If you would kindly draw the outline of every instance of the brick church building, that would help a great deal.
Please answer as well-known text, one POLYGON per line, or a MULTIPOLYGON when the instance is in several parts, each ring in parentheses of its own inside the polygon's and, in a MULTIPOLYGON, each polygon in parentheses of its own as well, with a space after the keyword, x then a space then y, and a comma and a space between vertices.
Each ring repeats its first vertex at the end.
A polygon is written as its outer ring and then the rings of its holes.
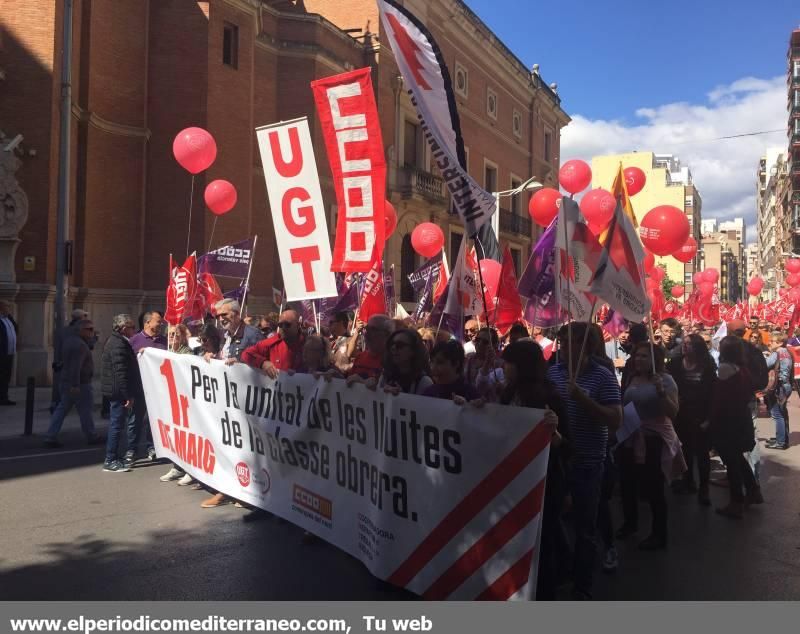
MULTIPOLYGON (((113 314, 163 306, 169 255, 185 256, 192 178, 172 158, 172 141, 178 131, 191 125, 205 128, 215 137, 219 153, 213 166, 195 178, 190 249, 202 253, 208 247, 214 216, 204 208, 202 193, 207 183, 220 177, 233 182, 239 195, 236 207, 218 221, 213 237, 215 247, 258 234, 249 307, 255 313, 272 308, 270 289, 282 284, 270 211, 254 131, 257 126, 304 116, 309 117, 331 234, 335 226, 335 195, 309 83, 314 79, 369 65, 372 69, 388 166, 387 193, 398 212, 398 228, 387 244, 385 263, 394 263, 399 300, 414 301, 404 278, 419 262, 410 245, 410 233, 419 222, 434 221, 445 230, 447 256, 454 257, 464 233, 457 219, 448 215, 447 190, 432 163, 391 52, 383 43, 375 0, 74 0, 69 241, 73 242, 67 308, 84 307, 107 336, 113 314)), ((0 297, 12 301, 20 326, 16 375, 19 383, 30 375, 47 382, 50 363, 55 270, 62 13, 64 1, 5 0, 0 30, 0 152, 13 152, 14 173, 0 181, 0 198, 17 221, 0 228, 0 297), (11 200, 24 200, 27 214, 13 210, 11 200)), ((406 0, 405 6, 426 23, 442 49, 454 83, 471 174, 490 191, 504 191, 532 176, 547 186, 557 183, 560 129, 569 122, 555 88, 517 58, 462 0, 406 0)), ((499 240, 510 247, 518 268, 524 265, 536 232, 527 214, 527 196, 500 200, 499 240)))

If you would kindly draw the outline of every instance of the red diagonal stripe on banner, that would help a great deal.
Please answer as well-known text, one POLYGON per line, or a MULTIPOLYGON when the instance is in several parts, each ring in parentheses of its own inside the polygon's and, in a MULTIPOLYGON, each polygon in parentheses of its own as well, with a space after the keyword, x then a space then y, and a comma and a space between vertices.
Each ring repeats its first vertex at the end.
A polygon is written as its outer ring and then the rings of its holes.
POLYGON ((405 587, 439 551, 459 532, 547 446, 552 435, 549 426, 539 424, 516 446, 502 462, 452 509, 388 579, 389 583, 405 587))
POLYGON ((541 512, 545 486, 544 477, 517 505, 489 530, 425 591, 424 598, 428 600, 443 600, 450 596, 453 592, 535 518, 541 512))
POLYGON ((534 550, 533 548, 525 554, 491 585, 474 600, 480 601, 506 601, 524 586, 528 582, 534 550))

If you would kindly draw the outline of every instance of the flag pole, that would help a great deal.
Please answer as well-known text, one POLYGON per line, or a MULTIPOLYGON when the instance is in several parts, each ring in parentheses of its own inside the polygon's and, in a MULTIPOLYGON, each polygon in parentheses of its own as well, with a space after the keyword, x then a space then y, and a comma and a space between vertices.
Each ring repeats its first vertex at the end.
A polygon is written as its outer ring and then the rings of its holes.
POLYGON ((257 233, 254 238, 253 246, 249 263, 247 276, 245 281, 245 285, 244 294, 242 300, 241 313, 242 317, 246 316, 245 310, 247 295, 248 295, 250 274, 251 274, 252 266, 254 260, 256 247, 257 243, 257 233))
MULTIPOLYGON (((566 275, 567 295, 568 337, 571 346, 572 342, 572 325, 571 300, 570 277, 570 253, 566 217, 564 216, 564 224, 563 228, 566 254, 566 275)), ((570 382, 574 378, 572 357, 571 350, 568 356, 568 369, 570 382)), ((574 197, 570 194, 570 200, 574 197)))
POLYGON ((195 180, 195 174, 192 174, 191 181, 190 193, 189 216, 187 235, 186 254, 186 258, 190 257, 189 256, 190 239, 191 231, 192 211, 193 201, 193 195, 195 180))
MULTIPOLYGON (((587 327, 585 330, 582 344, 577 364, 578 368, 580 368, 584 355, 588 339, 589 329, 593 327, 592 322, 589 322, 587 327)), ((591 314, 593 315, 596 307, 597 301, 596 296, 592 304, 591 314)))
POLYGON ((312 300, 312 308, 314 321, 314 325, 317 331, 317 334, 319 334, 318 315, 316 305, 316 300, 312 300))
MULTIPOLYGON (((487 327, 491 327, 489 319, 488 307, 487 307, 484 289, 484 285, 482 273, 480 265, 480 260, 485 258, 485 251, 476 232, 476 233, 473 237, 474 242, 480 247, 483 257, 478 259, 477 265, 480 287, 480 294, 484 310, 487 320, 487 327)), ((478 319, 480 325, 480 318, 479 320, 478 319)))

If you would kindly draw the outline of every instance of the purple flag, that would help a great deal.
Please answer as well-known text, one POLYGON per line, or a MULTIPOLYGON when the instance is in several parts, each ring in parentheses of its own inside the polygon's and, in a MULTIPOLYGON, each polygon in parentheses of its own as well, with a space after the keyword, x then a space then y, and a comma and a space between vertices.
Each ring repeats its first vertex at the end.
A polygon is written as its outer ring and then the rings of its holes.
POLYGON ((214 275, 244 279, 247 277, 253 255, 254 238, 250 238, 236 243, 218 248, 198 258, 198 270, 206 270, 214 275))
POLYGON ((418 323, 426 307, 430 304, 432 293, 433 276, 432 274, 428 276, 427 281, 422 292, 419 297, 418 303, 413 315, 412 318, 415 323, 418 323))
POLYGON ((338 301, 331 312, 331 315, 340 312, 354 311, 358 306, 359 296, 359 284, 354 281, 344 292, 338 299, 338 301))
POLYGON ((434 285, 438 280, 440 275, 442 259, 442 252, 439 252, 437 255, 427 261, 419 268, 411 273, 407 277, 413 288, 415 293, 419 293, 427 286, 429 277, 433 277, 434 285))
POLYGON ((242 302, 246 288, 244 284, 243 284, 238 287, 234 289, 227 292, 223 293, 224 298, 229 299, 233 299, 240 303, 242 302))
POLYGON ((525 311, 525 320, 532 324, 541 327, 550 327, 562 324, 565 320, 555 295, 555 270, 554 265, 557 222, 555 218, 534 246, 528 263, 519 281, 518 288, 519 295, 529 299, 525 311))
POLYGON ((626 331, 628 328, 628 322, 622 315, 622 314, 610 308, 607 315, 602 325, 604 329, 613 337, 618 337, 620 333, 626 331))

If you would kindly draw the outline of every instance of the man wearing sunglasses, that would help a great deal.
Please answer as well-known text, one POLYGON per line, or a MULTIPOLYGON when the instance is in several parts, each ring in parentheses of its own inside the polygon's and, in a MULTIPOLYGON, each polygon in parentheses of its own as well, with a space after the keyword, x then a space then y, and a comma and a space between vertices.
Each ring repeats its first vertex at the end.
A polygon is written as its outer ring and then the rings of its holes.
POLYGON ((276 378, 279 371, 299 370, 302 364, 302 352, 305 341, 305 337, 299 312, 293 309, 287 309, 279 316, 278 331, 262 341, 244 350, 241 355, 241 361, 255 368, 260 369, 271 378, 276 378))
POLYGON ((90 445, 100 444, 105 440, 96 434, 92 415, 93 395, 91 382, 94 370, 92 354, 88 343, 94 339, 95 331, 93 322, 89 320, 81 320, 63 341, 62 350, 63 369, 60 374, 60 400, 52 415, 49 428, 45 436, 44 446, 51 448, 57 448, 62 446, 57 439, 65 417, 75 404, 77 408, 82 429, 90 445))
MULTIPOLYGON (((224 332, 224 338, 221 357, 229 364, 242 360, 242 355, 245 350, 255 345, 264 339, 263 333, 256 327, 246 324, 241 317, 241 307, 237 300, 230 299, 223 299, 215 304, 216 317, 224 332)), ((205 359, 209 360, 213 355, 206 352, 205 359)))

